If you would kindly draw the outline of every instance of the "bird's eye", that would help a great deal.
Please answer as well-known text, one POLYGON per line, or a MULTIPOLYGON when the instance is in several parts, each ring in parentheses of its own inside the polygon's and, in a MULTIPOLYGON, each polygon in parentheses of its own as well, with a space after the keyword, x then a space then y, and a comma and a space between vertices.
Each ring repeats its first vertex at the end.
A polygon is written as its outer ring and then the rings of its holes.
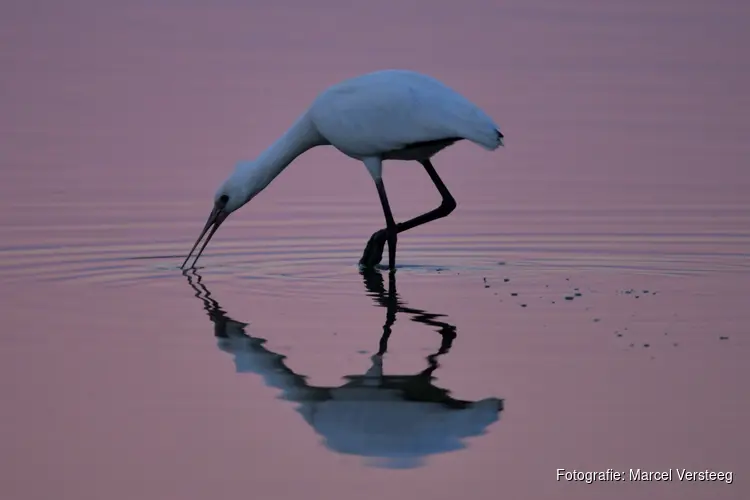
POLYGON ((218 202, 223 205, 225 205, 228 201, 229 198, 228 195, 223 195, 219 198, 218 202))

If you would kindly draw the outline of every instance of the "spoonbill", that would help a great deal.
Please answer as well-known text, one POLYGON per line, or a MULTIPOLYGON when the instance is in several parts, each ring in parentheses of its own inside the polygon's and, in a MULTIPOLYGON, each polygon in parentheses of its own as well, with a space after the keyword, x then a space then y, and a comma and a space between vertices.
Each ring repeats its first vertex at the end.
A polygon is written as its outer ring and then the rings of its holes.
POLYGON ((326 89, 316 97, 310 106, 284 134, 254 160, 240 162, 215 193, 213 207, 204 228, 181 267, 185 266, 203 237, 208 234, 193 263, 194 267, 213 235, 230 214, 244 205, 259 193, 298 156, 316 146, 330 145, 352 158, 362 161, 375 183, 385 217, 386 227, 374 233, 367 243, 359 264, 364 268, 372 268, 380 263, 386 242, 389 249, 389 270, 395 269, 395 258, 398 233, 446 216, 456 208, 456 202, 431 163, 431 158, 446 147, 465 139, 491 151, 504 145, 504 137, 499 128, 487 114, 465 97, 433 77, 407 70, 382 70, 347 79, 326 89), (440 206, 428 212, 398 224, 394 221, 382 177, 383 160, 411 160, 421 163, 443 199, 440 206))

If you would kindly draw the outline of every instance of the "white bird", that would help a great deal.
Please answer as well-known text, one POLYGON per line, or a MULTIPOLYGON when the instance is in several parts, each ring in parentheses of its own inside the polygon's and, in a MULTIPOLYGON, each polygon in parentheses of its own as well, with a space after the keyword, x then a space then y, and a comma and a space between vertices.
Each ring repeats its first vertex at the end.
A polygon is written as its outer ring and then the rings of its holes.
POLYGON ((239 162, 234 171, 214 194, 214 206, 203 230, 181 267, 185 266, 205 234, 211 229, 193 263, 193 267, 213 235, 226 218, 249 201, 260 192, 299 155, 316 146, 331 145, 346 155, 362 161, 375 182, 386 220, 386 228, 374 233, 368 242, 360 262, 363 267, 374 267, 381 261, 385 242, 389 248, 389 269, 394 270, 397 238, 398 233, 448 215, 456 208, 456 202, 429 161, 431 157, 453 143, 465 139, 491 151, 504 145, 504 137, 499 128, 488 115, 462 95, 432 77, 408 70, 382 70, 348 79, 330 87, 317 96, 307 111, 299 117, 289 130, 253 161, 239 162), (421 163, 442 197, 442 203, 438 208, 399 224, 395 224, 382 179, 382 164, 383 160, 414 160, 421 163))

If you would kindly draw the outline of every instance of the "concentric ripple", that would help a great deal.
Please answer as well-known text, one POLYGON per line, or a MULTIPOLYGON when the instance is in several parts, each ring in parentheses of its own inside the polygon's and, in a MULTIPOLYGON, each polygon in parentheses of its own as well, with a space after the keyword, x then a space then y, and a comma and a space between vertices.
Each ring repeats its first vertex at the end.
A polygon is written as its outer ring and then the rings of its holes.
MULTIPOLYGON (((399 239, 399 268, 402 273, 472 272, 485 275, 506 265, 541 271, 597 269, 675 275, 726 272, 747 272, 750 268, 750 234, 572 234, 568 233, 550 234, 518 233, 514 234, 426 235, 415 232, 399 239)), ((74 243, 51 245, 34 245, 0 248, 0 267, 6 281, 28 280, 133 286, 157 283, 180 275, 179 266, 192 242, 186 239, 181 241, 141 242, 74 243)), ((225 240, 214 241, 200 261, 201 272, 215 280, 232 281, 245 287, 263 287, 269 280, 315 286, 319 292, 337 287, 325 287, 349 276, 356 267, 364 245, 365 239, 349 238, 277 237, 272 238, 225 240)), ((265 293, 274 293, 265 286, 265 293)))

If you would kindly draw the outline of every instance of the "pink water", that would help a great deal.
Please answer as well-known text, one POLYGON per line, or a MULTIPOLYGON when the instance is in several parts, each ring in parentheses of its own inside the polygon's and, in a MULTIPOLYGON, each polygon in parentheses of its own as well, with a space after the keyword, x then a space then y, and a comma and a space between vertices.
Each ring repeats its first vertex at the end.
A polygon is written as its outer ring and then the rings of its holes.
MULTIPOLYGON (((750 280, 749 68, 750 8, 742 1, 524 2, 377 2, 359 6, 343 2, 139 2, 41 0, 0 4, 0 374, 0 498, 9 500, 66 499, 344 498, 601 499, 749 499, 750 280), (499 122, 508 146, 493 154, 463 143, 441 153, 433 162, 460 205, 450 217, 400 235, 396 282, 361 277, 355 265, 370 234, 384 224, 375 189, 363 166, 329 148, 308 152, 218 232, 195 275, 183 276, 177 268, 207 216, 216 187, 238 159, 253 157, 285 130, 321 89, 346 77, 385 67, 406 67, 434 75, 471 98, 499 122), (674 471, 670 482, 556 482, 557 469, 674 471), (678 481, 682 469, 733 472, 733 482, 678 481), (372 359, 384 330, 392 331, 381 370, 372 359), (429 379, 427 358, 455 335, 429 379)), ((397 220, 434 208, 440 198, 418 164, 387 163, 384 176, 397 220)))

